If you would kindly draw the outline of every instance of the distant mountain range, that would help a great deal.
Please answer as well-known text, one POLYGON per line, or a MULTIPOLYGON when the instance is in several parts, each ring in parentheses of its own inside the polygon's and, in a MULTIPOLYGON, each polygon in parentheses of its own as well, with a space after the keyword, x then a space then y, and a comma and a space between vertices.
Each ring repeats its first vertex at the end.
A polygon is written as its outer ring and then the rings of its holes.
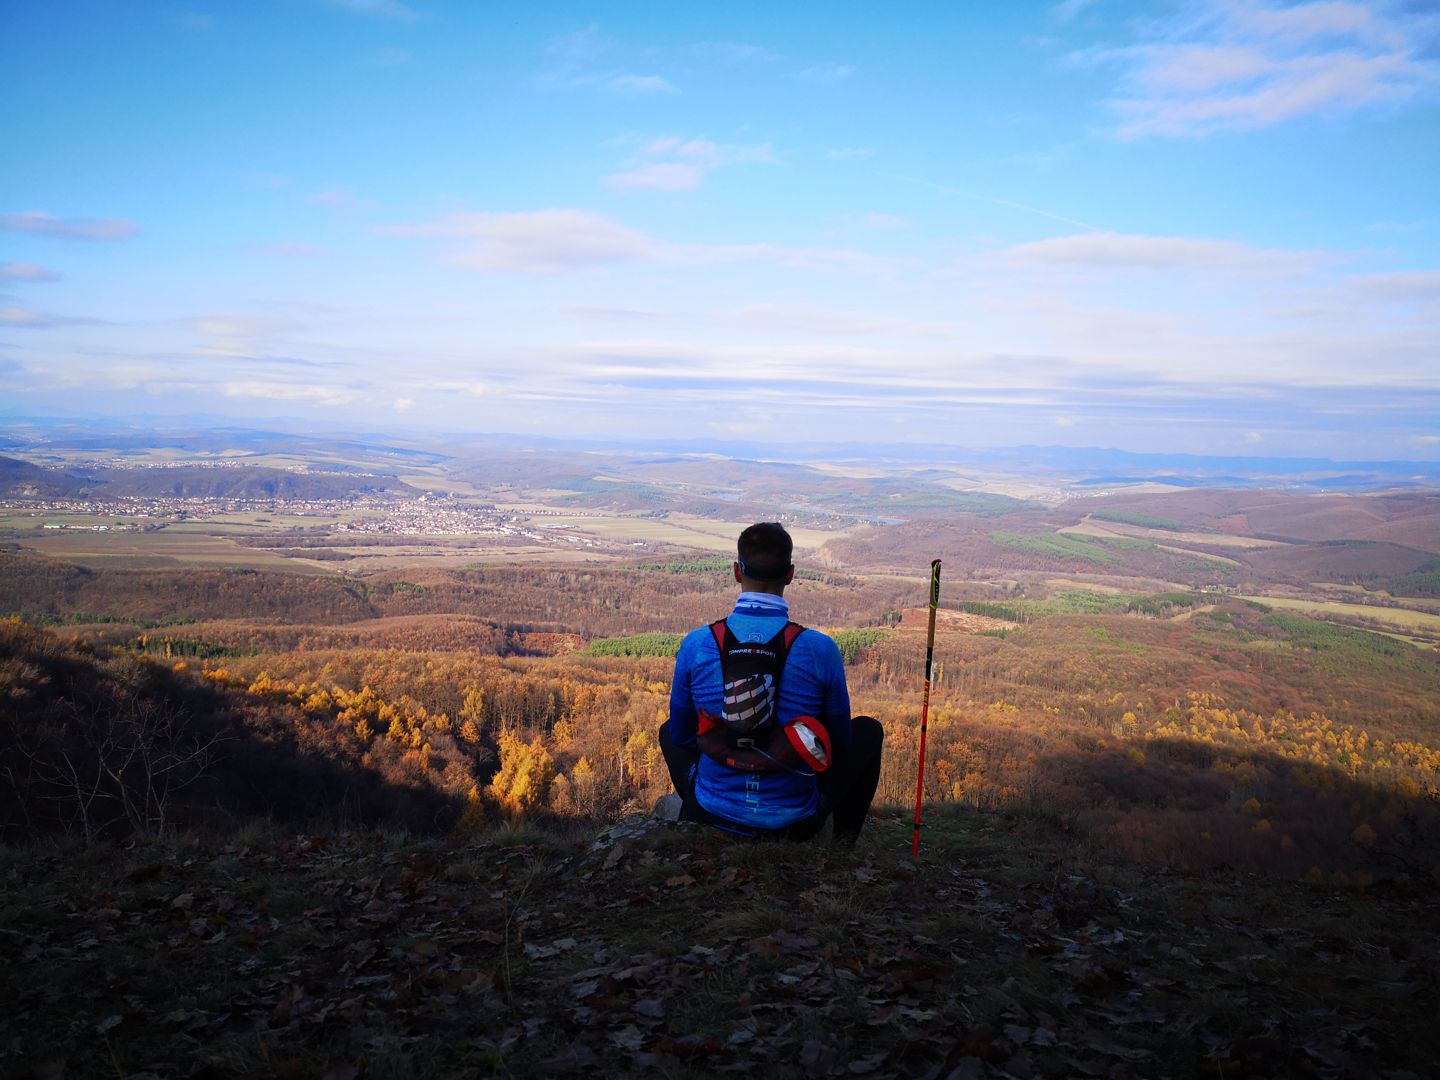
POLYGON ((296 472, 274 468, 238 466, 232 467, 178 466, 173 467, 88 469, 82 473, 42 467, 14 458, 0 457, 0 497, 21 498, 114 497, 149 497, 218 498, 251 500, 276 498, 309 500, 337 498, 372 492, 419 495, 419 491, 391 477, 296 472))
POLYGON ((1356 492, 1440 487, 1440 462, 1408 460, 1353 461, 1314 457, 1232 456, 1137 452, 1103 448, 1054 446, 970 447, 928 444, 748 443, 714 440, 615 440, 541 437, 533 435, 342 432, 325 433, 249 428, 213 418, 186 418, 131 424, 12 417, 0 421, 0 450, 32 457, 52 453, 124 454, 159 449, 206 456, 231 451, 290 455, 330 474, 358 468, 380 472, 410 468, 433 469, 460 476, 503 456, 529 471, 514 456, 529 451, 556 464, 562 455, 609 454, 631 463, 693 462, 700 455, 715 455, 717 470, 744 470, 762 461, 771 472, 785 463, 862 465, 921 479, 926 466, 981 470, 1087 490, 1156 482, 1176 487, 1283 488, 1291 490, 1356 492))

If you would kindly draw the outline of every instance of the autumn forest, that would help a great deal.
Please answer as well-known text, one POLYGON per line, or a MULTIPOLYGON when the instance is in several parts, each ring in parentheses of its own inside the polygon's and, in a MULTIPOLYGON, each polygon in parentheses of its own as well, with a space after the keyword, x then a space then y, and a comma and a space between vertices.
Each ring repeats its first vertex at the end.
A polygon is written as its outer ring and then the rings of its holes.
MULTIPOLYGON (((435 493, 461 473, 409 475, 407 492, 294 488, 286 498, 207 472, 197 495, 87 496, 84 475, 16 466, 0 553, 0 832, 13 890, 3 944, 13 965, 52 964, 53 981, 3 987, 81 1076, 115 1072, 81 1035, 157 1075, 267 1075, 282 1057, 296 1076, 347 1068, 520 1070, 715 1075, 736 1064, 824 1075, 1155 1075, 1165 1068, 1363 1076, 1377 1060, 1405 1069, 1425 1053, 1380 1024, 1385 1003, 1360 994, 1332 1016, 1328 967, 1283 1004, 1261 975, 1226 991, 1224 1015, 1203 995, 1140 993, 1141 979, 1175 987, 1186 955, 1223 982, 1239 949, 1294 968, 1336 947, 1417 1016, 1436 991, 1403 929, 1440 891, 1440 503, 1425 493, 1342 495, 1206 489, 1068 495, 961 494, 935 480, 816 475, 812 486, 729 463, 723 500, 686 461, 611 462, 600 485, 558 453, 473 467, 467 496, 435 493), (833 635, 844 655, 854 710, 882 720, 886 749, 874 816, 854 854, 817 846, 773 857, 650 819, 670 785, 657 741, 680 635, 730 609, 730 546, 741 522, 774 516, 795 532, 800 573, 787 593, 795 619, 833 635), (909 861, 924 672, 928 562, 944 557, 924 779, 925 849, 909 861), (744 978, 717 991, 725 1022, 679 1011, 695 986, 688 966, 719 955, 744 978), (646 910, 678 903, 698 921, 673 941, 649 943, 646 910), (886 1028, 856 1042, 805 1027, 829 1008, 886 1028), (768 1016, 757 1004, 791 986, 824 986, 825 999, 768 1016), (82 991, 92 938, 109 963, 106 990, 82 991), (1182 950, 1163 925, 1172 907, 1196 921, 1182 950), (238 971, 235 987, 207 978, 207 951, 238 971), (1308 1008, 1310 1018, 1282 1039, 1272 1017, 1308 1008), (177 1005, 162 973, 191 971, 177 1005), (844 984, 861 976, 888 990, 873 999, 844 984), (1193 1033, 1179 1050, 1164 1041, 1174 1023, 1193 1033), (351 958, 327 975, 332 950, 351 958)), ((8 1053, 38 1076, 39 1043, 16 1029, 8 1053)))

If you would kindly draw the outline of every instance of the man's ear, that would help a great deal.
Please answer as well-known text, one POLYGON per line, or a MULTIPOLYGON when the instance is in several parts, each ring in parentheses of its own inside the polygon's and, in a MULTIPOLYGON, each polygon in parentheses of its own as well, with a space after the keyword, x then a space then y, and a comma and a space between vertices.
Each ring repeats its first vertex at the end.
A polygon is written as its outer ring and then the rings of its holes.
POLYGON ((796 571, 796 566, 792 563, 788 569, 784 581, 786 585, 792 584, 796 571))
POLYGON ((732 568, 734 579, 736 583, 742 583, 742 575, 740 565, 738 561, 732 563, 732 568))

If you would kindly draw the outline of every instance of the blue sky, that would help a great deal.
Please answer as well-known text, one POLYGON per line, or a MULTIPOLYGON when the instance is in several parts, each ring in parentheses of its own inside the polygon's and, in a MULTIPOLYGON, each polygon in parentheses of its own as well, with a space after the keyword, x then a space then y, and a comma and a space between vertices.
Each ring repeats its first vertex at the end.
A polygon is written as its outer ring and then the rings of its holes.
POLYGON ((1440 459, 1440 2, 1013 3, 493 4, 413 0, 257 0, 245 3, 0 0, 0 415, 287 417, 333 427, 711 440, 1061 444, 1188 452, 1440 459))

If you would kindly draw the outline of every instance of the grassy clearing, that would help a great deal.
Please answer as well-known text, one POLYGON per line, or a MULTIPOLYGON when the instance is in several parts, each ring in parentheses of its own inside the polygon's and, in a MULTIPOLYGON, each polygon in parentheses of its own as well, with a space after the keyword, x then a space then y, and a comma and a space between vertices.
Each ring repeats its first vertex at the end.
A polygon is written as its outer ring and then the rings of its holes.
POLYGON ((1077 536, 1064 533, 1032 535, 1026 535, 1003 532, 993 532, 990 539, 996 544, 1029 554, 1101 565, 1120 565, 1121 559, 1100 545, 1101 537, 1077 536))
MULTIPOLYGON (((727 520, 671 512, 662 518, 610 513, 539 512, 550 508, 534 503, 506 503, 499 508, 537 515, 527 523, 534 527, 559 526, 616 543, 663 543, 715 552, 733 553, 736 536, 753 522, 727 520)), ((830 530, 791 528, 790 533, 798 549, 818 548, 828 541, 847 535, 847 530, 830 530)))
POLYGON ((316 561, 292 558, 270 551, 245 547, 226 537, 195 531, 186 532, 167 530, 152 533, 124 532, 105 533, 57 531, 24 538, 24 546, 54 559, 89 567, 158 568, 184 566, 229 567, 274 570, 305 574, 333 574, 336 568, 316 561))
POLYGON ((1219 533, 1183 532, 1126 525, 1116 522, 1103 524, 1088 519, 1079 524, 1062 528, 1060 532, 1068 534, 1098 536, 1122 536, 1149 539, 1158 543, 1184 543, 1212 547, 1257 548, 1290 546, 1283 542, 1219 533))
POLYGON ((733 548, 734 538, 744 526, 739 524, 729 535, 685 526, 671 519, 630 517, 621 515, 547 516, 532 520, 531 525, 558 525, 579 533, 591 535, 610 542, 627 543, 663 543, 712 551, 728 551, 733 548))
POLYGON ((1149 529, 1158 529, 1179 533, 1184 527, 1184 522, 1179 520, 1123 511, 1097 511, 1089 515, 1094 519, 1133 525, 1149 529))
POLYGON ((1126 593, 1113 590, 1102 592, 1086 588, 1062 590, 1045 600, 1020 599, 997 601, 962 601, 956 606, 967 613, 1022 623, 1057 615, 1090 614, 1134 614, 1167 618, 1176 612, 1194 608, 1206 602, 1202 594, 1183 592, 1151 594, 1126 593))
POLYGON ((1218 569, 1227 571, 1231 568, 1243 567, 1245 564, 1239 561, 1210 553, 1203 553, 1190 549, 1161 544, 1157 544, 1156 548, 1175 554, 1185 556, 1201 564, 1210 564, 1218 569))
POLYGON ((1323 600, 1310 600, 1260 595, 1239 596, 1239 598, 1269 607, 1302 612, 1322 618, 1331 617, 1362 618, 1395 627, 1402 631, 1420 631, 1430 635, 1440 635, 1440 615, 1407 607, 1388 607, 1323 600))
POLYGON ((656 632, 620 637, 594 639, 584 651, 583 655, 596 656, 619 656, 630 657, 649 656, 672 657, 677 655, 683 635, 676 633, 660 633, 656 632))

